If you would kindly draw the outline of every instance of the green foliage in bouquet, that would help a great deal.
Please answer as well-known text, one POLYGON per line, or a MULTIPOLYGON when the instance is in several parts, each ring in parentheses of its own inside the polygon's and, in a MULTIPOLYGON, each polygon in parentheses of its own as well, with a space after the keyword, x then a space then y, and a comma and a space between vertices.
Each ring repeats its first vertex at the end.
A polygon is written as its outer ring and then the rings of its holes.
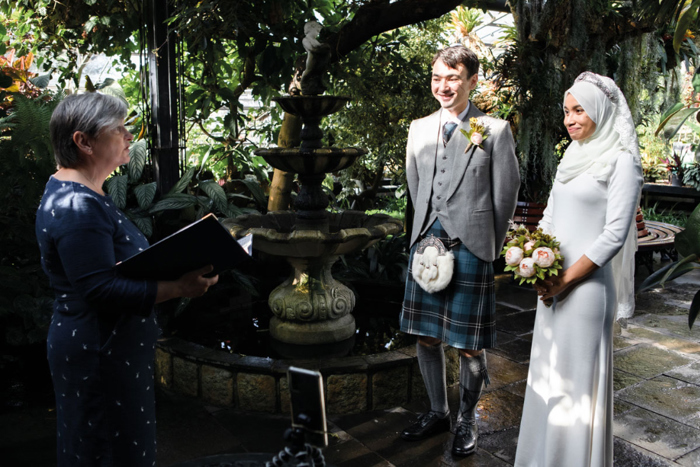
POLYGON ((505 272, 513 272, 516 280, 520 280, 519 284, 533 284, 538 280, 543 280, 548 277, 558 275, 558 270, 562 269, 563 257, 558 249, 560 244, 553 235, 545 233, 540 227, 531 233, 524 225, 513 225, 513 229, 506 234, 508 240, 501 253, 506 259, 505 272), (523 271, 531 271, 531 275, 524 275, 523 271), (533 253, 536 257, 542 254, 542 258, 534 258, 533 253))

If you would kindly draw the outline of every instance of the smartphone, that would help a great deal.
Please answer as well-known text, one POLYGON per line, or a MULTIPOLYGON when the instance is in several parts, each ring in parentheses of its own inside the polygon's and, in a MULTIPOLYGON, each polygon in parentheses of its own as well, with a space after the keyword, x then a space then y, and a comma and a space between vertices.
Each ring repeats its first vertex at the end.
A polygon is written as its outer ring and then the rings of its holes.
POLYGON ((306 442, 318 448, 325 448, 328 444, 326 425, 325 403, 322 376, 320 372, 296 367, 288 367, 288 382, 290 394, 292 426, 303 428, 306 438, 306 442))

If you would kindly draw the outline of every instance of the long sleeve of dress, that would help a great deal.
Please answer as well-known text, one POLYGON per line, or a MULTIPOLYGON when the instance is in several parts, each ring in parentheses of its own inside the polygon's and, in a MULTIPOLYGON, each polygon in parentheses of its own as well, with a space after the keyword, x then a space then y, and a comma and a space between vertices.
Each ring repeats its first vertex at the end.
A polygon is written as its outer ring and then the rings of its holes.
POLYGON ((49 256, 47 265, 53 274, 52 279, 57 290, 65 287, 66 291, 75 293, 89 305, 99 310, 114 312, 125 312, 148 316, 153 308, 157 291, 157 283, 153 281, 136 281, 119 276, 113 268, 117 261, 125 259, 116 257, 115 251, 124 250, 125 245, 136 240, 137 234, 121 229, 108 211, 109 203, 97 198, 80 194, 70 197, 69 205, 62 208, 56 206, 52 208, 52 225, 49 229, 56 253, 49 256), (69 284, 61 284, 61 278, 66 278, 69 284))
POLYGON ((635 214, 641 188, 643 181, 641 167, 631 154, 625 152, 619 154, 615 167, 608 181, 608 196, 606 212, 605 226, 603 231, 592 245, 586 250, 585 255, 598 266, 604 266, 620 251, 630 230, 630 226, 635 214))

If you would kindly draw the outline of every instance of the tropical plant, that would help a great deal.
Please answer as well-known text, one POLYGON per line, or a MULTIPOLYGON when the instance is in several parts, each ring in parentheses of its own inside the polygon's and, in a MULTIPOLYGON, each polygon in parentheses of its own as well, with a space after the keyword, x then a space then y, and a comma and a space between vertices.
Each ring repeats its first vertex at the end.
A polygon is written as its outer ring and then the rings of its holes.
POLYGON ((683 179, 683 184, 689 186, 693 187, 700 192, 700 164, 698 161, 694 161, 685 167, 685 171, 683 179))
MULTIPOLYGON (((675 279, 686 273, 696 269, 700 269, 700 206, 697 206, 689 217, 685 229, 675 236, 674 246, 679 255, 679 259, 661 268, 650 275, 640 286, 638 291, 641 292, 659 286, 665 286, 666 283, 675 279)), ((689 310, 688 321, 689 328, 691 329, 700 311, 700 290, 695 295, 693 299, 689 310)))
MULTIPOLYGON (((0 118, 0 208, 0 223, 4 226, 0 231, 0 353, 4 357, 11 347, 23 346, 39 342, 45 339, 53 309, 53 296, 47 279, 41 268, 40 257, 34 230, 34 219, 44 189, 44 185, 55 168, 49 137, 49 122, 52 111, 62 98, 61 94, 42 93, 35 99, 25 97, 20 86, 7 101, 12 103, 1 111, 6 115, 0 118)), ((7 362, 0 357, 0 367, 7 362)))
POLYGON ((643 173, 644 181, 653 183, 660 180, 664 180, 668 178, 665 164, 663 162, 653 155, 648 153, 643 153, 641 156, 641 161, 643 173))
POLYGON ((516 131, 515 137, 521 172, 521 198, 528 201, 544 201, 548 195, 558 162, 555 153, 556 145, 567 136, 562 122, 561 105, 565 90, 573 84, 575 78, 583 71, 591 71, 613 77, 628 101, 635 123, 640 123, 645 115, 653 115, 667 93, 673 93, 677 87, 676 77, 667 66, 669 81, 675 85, 659 86, 663 71, 661 66, 665 51, 658 43, 660 32, 651 17, 638 14, 635 2, 614 2, 606 0, 571 0, 563 2, 534 2, 519 0, 511 3, 515 18, 518 36, 502 55, 495 59, 496 81, 509 91, 515 111, 510 114, 516 131))

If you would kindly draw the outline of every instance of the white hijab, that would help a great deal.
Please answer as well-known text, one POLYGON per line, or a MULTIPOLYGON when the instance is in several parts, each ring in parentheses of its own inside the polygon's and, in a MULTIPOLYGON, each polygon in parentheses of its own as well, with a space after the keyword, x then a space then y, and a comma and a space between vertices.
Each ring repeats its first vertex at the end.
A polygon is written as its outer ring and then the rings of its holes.
MULTIPOLYGON (((564 99, 570 92, 597 126, 592 136, 583 141, 573 141, 568 147, 557 171, 556 180, 564 184, 583 173, 588 173, 597 180, 604 182, 608 180, 620 152, 629 152, 639 162, 641 158, 635 127, 625 98, 612 79, 589 72, 584 72, 576 79, 575 83, 565 94, 564 99)), ((637 250, 637 232, 636 221, 634 216, 625 243, 618 254, 612 259, 613 275, 615 279, 618 302, 617 318, 628 318, 633 315, 635 306, 634 283, 635 254, 637 250)), ((637 205, 642 196, 639 191, 637 205)))
POLYGON ((556 179, 562 183, 566 183, 583 173, 588 173, 596 179, 602 181, 606 181, 612 171, 619 152, 629 152, 622 144, 619 134, 614 127, 614 118, 617 108, 601 89, 591 82, 583 81, 577 81, 565 94, 565 99, 569 93, 576 99, 596 125, 593 135, 582 141, 573 141, 567 148, 558 168, 556 179))

